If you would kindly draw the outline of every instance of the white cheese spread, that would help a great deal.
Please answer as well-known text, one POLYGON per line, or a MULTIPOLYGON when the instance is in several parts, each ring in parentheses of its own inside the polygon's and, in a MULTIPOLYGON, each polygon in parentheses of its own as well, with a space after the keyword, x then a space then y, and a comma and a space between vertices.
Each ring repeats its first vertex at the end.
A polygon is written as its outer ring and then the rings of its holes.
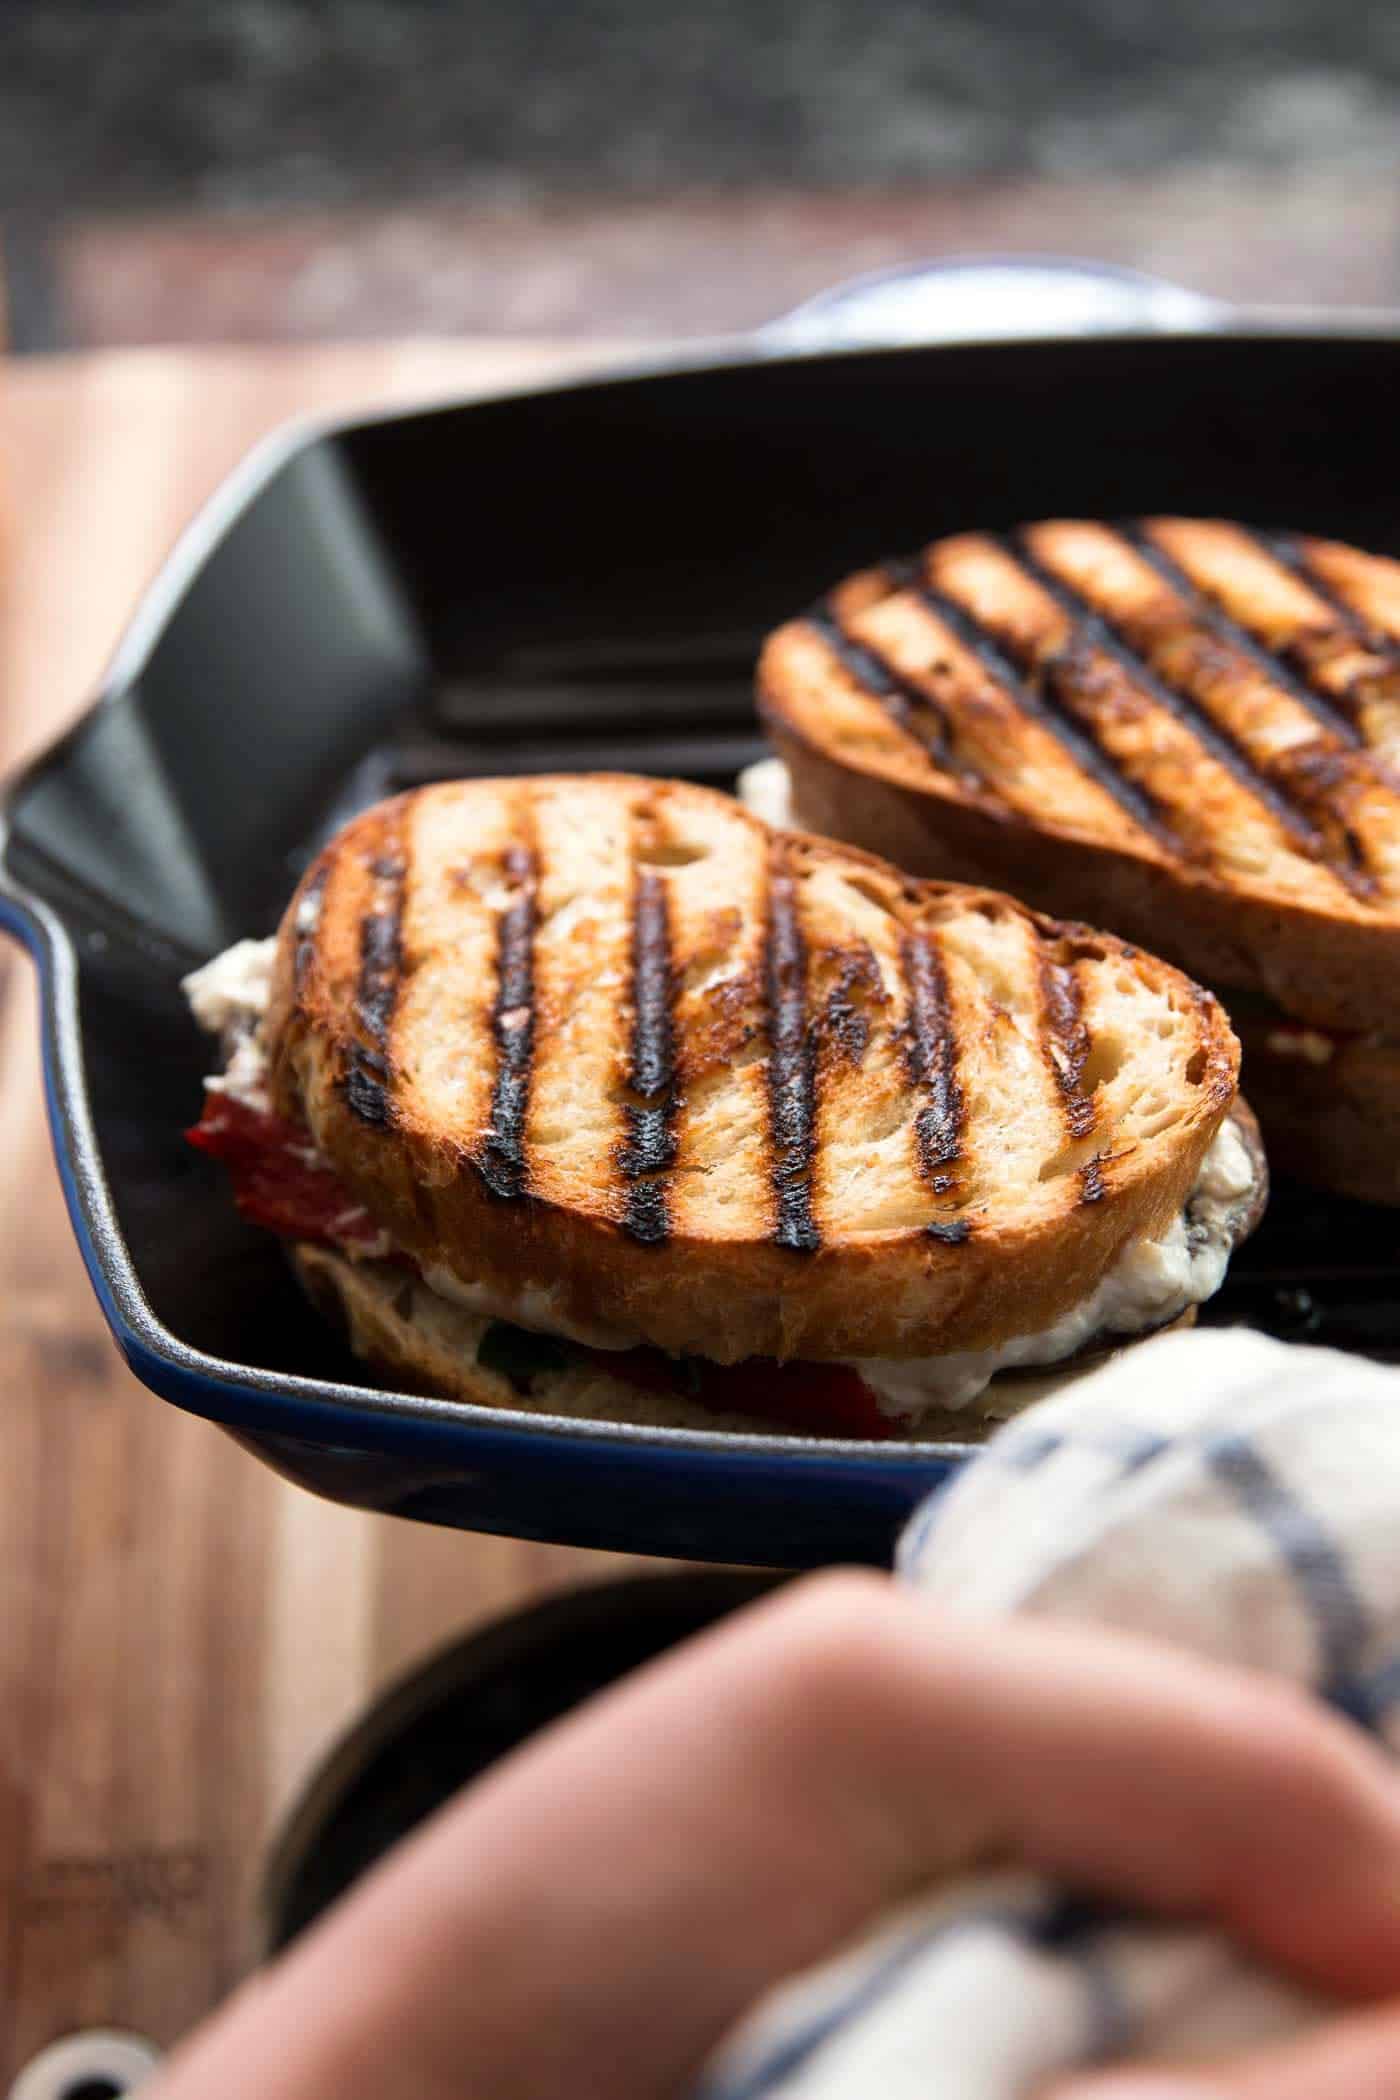
POLYGON ((270 997, 276 950, 276 939, 241 940, 183 979, 182 988, 198 1026, 221 1039, 226 1061, 223 1073, 205 1078, 208 1090, 222 1093, 261 1113, 271 1107, 266 1089, 266 1059, 259 1033, 270 997))
POLYGON ((262 940, 242 939, 184 978, 181 985, 197 1024, 207 1032, 221 1037, 233 1032, 251 1032, 260 1024, 269 1002, 276 949, 275 937, 262 940))
MULTIPOLYGON (((260 1113, 270 1113, 271 1103, 267 1088, 267 1060, 259 1038, 250 1034, 238 1038, 223 1073, 206 1077, 205 1086, 208 1091, 223 1094, 260 1113)), ((303 1147, 303 1154, 310 1153, 305 1163, 315 1164, 320 1156, 303 1147)))
POLYGON ((424 1281, 435 1293, 477 1317, 505 1321, 537 1332, 560 1336, 589 1348, 610 1351, 625 1350, 637 1346, 640 1337, 597 1324, 567 1320, 558 1310, 559 1292, 528 1285, 517 1292, 502 1291, 479 1282, 466 1282, 442 1264, 424 1268, 424 1281))
POLYGON ((1254 1167, 1236 1125, 1226 1121, 1209 1148, 1187 1207, 1159 1237, 1133 1240, 1095 1290, 1050 1327, 1038 1333, 1014 1337, 992 1349, 901 1361, 882 1359, 860 1360, 856 1367, 875 1392, 883 1413, 910 1420, 929 1408, 960 1409, 975 1400, 998 1371, 1063 1362, 1097 1335, 1134 1335, 1165 1325, 1213 1296, 1223 1281, 1232 1247, 1235 1216, 1254 1185, 1254 1167))
POLYGON ((755 814, 777 827, 792 827, 793 817, 790 775, 786 764, 779 758, 769 758, 757 762, 742 770, 737 778, 736 789, 738 799, 755 814))

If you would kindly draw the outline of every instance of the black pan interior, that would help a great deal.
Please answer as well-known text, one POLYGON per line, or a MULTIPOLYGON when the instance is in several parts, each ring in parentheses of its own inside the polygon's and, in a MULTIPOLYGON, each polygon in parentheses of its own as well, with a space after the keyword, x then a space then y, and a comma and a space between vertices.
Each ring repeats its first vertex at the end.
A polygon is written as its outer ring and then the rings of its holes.
MULTIPOLYGON (((239 934, 268 932, 297 873, 333 823, 381 793, 437 776, 600 766, 686 776, 721 786, 758 750, 749 675, 761 633, 849 567, 947 530, 1059 513, 1215 512, 1331 533, 1400 554, 1396 349, 1389 340, 1270 336, 1005 345, 730 364, 402 417, 314 439, 289 454, 224 528, 140 663, 99 712, 26 780, 12 804, 8 867, 67 921, 79 952, 82 1043, 100 1147, 137 1271, 157 1313, 185 1342, 270 1369, 351 1375, 287 1281, 275 1248, 232 1218, 218 1175, 181 1146, 179 1127, 197 1114, 204 1053, 175 989, 179 971, 239 934)), ((1212 1314, 1385 1355, 1400 1355, 1400 1327, 1391 1305, 1400 1215, 1283 1190, 1212 1314)))

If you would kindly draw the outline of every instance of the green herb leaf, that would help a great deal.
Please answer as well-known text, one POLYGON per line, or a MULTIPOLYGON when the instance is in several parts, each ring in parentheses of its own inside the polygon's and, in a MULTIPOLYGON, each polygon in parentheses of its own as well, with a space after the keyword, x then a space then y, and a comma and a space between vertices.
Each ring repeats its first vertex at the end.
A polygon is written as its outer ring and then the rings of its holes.
POLYGON ((529 1393, 534 1377, 566 1369, 574 1359, 575 1351, 562 1339, 497 1321, 487 1327, 478 1346, 477 1361, 481 1367, 504 1377, 517 1392, 529 1393))

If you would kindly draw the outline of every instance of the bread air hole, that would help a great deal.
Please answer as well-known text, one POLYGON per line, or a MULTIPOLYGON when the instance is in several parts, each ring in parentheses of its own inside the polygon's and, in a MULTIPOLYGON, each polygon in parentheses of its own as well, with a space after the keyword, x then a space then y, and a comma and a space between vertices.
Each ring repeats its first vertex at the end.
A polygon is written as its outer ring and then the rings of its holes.
POLYGON ((895 915, 895 901, 888 889, 871 876, 859 874, 843 877, 844 886, 858 896, 888 915, 895 915))
POLYGON ((512 908, 519 900, 522 893, 520 884, 494 860, 483 858, 452 869, 447 878, 449 888, 455 890, 469 890, 494 914, 500 915, 512 908))
POLYGON ((598 904, 586 893, 556 898, 556 900, 539 914, 536 935, 537 944, 548 942, 562 943, 570 939, 582 923, 598 913, 598 904))
POLYGON ((1151 1086, 1142 1089, 1126 1107, 1118 1119, 1121 1127, 1129 1132, 1135 1141, 1158 1136, 1181 1120, 1183 1105, 1172 1098, 1159 1087, 1151 1086))
POLYGON ((692 864, 708 858, 713 849, 707 844, 675 838, 671 838, 638 848, 635 858, 639 866, 678 867, 692 864))
MULTIPOLYGON (((1123 1069, 1128 1052, 1125 1040, 1111 1031, 1094 1037, 1079 1078, 1078 1091, 1083 1098, 1091 1098, 1103 1087, 1111 1083, 1123 1069)), ((1042 1183, 1061 1177, 1081 1167, 1087 1156, 1089 1140, 1079 1139, 1062 1145, 1042 1163, 1037 1177, 1042 1183)), ((1155 1098, 1148 1103, 1149 1109, 1158 1105, 1155 1098)))
POLYGON ((1192 1086, 1199 1086, 1204 1080, 1208 1065, 1207 1052, 1201 1047, 1195 1051, 1188 1061, 1185 1070, 1185 1078, 1192 1086))
POLYGON ((1122 1068, 1126 1058, 1126 1044, 1114 1033, 1103 1033, 1094 1038, 1080 1076, 1080 1092, 1087 1096, 1092 1095, 1098 1088, 1111 1082, 1122 1068))
POLYGON ((737 958, 731 949, 710 948, 700 951, 686 966, 682 976, 682 991, 702 996, 712 990, 720 983, 738 976, 742 969, 742 958, 737 958))
POLYGON ((655 1105, 651 1097, 642 1095, 623 1078, 612 1078, 605 1084, 604 1092, 607 1100, 614 1105, 642 1111, 655 1105))

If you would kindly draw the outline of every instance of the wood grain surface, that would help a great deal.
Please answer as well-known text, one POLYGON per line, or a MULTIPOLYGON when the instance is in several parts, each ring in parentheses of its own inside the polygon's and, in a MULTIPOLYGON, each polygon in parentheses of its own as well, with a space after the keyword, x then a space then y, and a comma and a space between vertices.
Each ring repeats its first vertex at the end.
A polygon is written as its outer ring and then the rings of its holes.
MULTIPOLYGON (((322 1753, 381 1687, 451 1637, 539 1594, 635 1568, 617 1557, 458 1534, 343 1510, 286 1484, 218 1432, 149 1395, 125 1370, 109 1340, 67 1225, 43 1120, 32 974, 22 954, 0 942, 0 1409, 0 1552, 5 1602, 0 1637, 0 2089, 39 2046, 74 2027, 114 2023, 168 2043, 218 2000, 256 1955, 255 1896, 269 1837, 322 1753)), ((0 374, 0 498, 5 512, 0 644, 0 752, 5 770, 42 746, 82 708, 137 594, 192 511, 257 436, 291 414, 489 388, 600 360, 600 351, 492 341, 243 353, 139 352, 29 364, 0 374)))

